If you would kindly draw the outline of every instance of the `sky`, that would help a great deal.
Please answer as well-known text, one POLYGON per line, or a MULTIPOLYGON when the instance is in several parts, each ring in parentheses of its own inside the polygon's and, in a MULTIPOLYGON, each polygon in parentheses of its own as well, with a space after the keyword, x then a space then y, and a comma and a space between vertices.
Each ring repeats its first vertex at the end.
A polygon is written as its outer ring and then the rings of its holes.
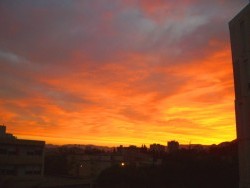
POLYGON ((134 144, 135 145, 158 143, 166 145, 168 140, 176 140, 183 144, 217 144, 224 141, 230 141, 236 138, 234 106, 234 89, 228 23, 248 2, 247 0, 116 0, 101 0, 97 1, 87 0, 21 0, 0 0, 0 124, 6 124, 8 132, 12 133, 19 138, 44 140, 48 143, 57 144, 89 144, 113 146, 134 144))

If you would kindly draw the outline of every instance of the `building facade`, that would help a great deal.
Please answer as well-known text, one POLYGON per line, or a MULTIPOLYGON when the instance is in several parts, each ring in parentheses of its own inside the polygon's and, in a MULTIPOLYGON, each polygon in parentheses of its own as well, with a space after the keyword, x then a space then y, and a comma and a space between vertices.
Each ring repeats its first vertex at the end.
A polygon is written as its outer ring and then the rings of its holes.
POLYGON ((250 188, 250 4, 248 4, 237 16, 230 21, 229 25, 231 42, 232 56, 234 76, 235 94, 235 107, 236 117, 237 133, 237 137, 239 149, 239 164, 240 184, 240 188, 250 188))
POLYGON ((0 126, 0 177, 1 179, 12 177, 38 177, 43 175, 44 163, 44 149, 45 143, 44 141, 40 141, 28 140, 18 139, 11 134, 6 133, 6 126, 0 126))

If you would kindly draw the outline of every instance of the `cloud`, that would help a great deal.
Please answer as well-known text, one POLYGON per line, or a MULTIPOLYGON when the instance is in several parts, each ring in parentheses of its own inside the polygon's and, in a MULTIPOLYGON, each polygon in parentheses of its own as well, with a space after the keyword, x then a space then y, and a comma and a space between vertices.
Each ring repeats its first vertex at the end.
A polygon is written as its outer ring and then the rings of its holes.
POLYGON ((235 133, 233 105, 233 83, 228 31, 228 21, 248 2, 244 1, 204 1, 191 0, 179 1, 121 0, 87 1, 0 1, 0 23, 1 27, 0 36, 0 88, 0 118, 5 120, 9 130, 16 134, 30 136, 37 136, 38 131, 48 142, 59 143, 77 141, 84 143, 91 141, 101 144, 136 144, 156 142, 165 143, 169 139, 179 139, 183 143, 187 143, 191 140, 197 143, 214 143, 235 138, 235 133))
POLYGON ((26 59, 15 54, 8 52, 6 52, 0 51, 0 60, 3 62, 7 62, 5 61, 16 64, 21 63, 26 63, 27 61, 26 59))

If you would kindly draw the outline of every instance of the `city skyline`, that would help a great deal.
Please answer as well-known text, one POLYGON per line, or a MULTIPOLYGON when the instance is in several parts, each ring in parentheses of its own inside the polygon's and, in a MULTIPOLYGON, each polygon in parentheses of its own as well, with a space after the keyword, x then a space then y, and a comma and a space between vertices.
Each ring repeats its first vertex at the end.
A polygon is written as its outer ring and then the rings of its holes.
POLYGON ((217 144, 224 141, 230 141, 236 138, 235 128, 233 78, 228 23, 249 1, 244 0, 238 1, 203 1, 190 0, 173 2, 169 1, 140 1, 132 0, 116 1, 109 0, 100 2, 84 1, 0 1, 0 21, 2 28, 0 32, 0 121, 7 126, 8 131, 21 138, 44 140, 48 143, 57 144, 68 144, 72 143, 104 145, 113 146, 121 144, 133 144, 137 145, 155 143, 166 144, 166 140, 177 140, 182 144, 194 143, 207 144, 217 144))

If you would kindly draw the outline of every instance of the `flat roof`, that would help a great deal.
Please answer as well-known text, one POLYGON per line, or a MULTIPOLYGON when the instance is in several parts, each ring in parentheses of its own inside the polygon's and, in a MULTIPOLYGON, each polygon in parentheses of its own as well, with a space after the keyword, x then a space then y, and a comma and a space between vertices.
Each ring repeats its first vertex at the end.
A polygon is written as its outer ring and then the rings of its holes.
POLYGON ((0 138, 0 142, 1 144, 12 145, 19 145, 34 146, 43 146, 45 145, 45 141, 31 140, 20 139, 12 138, 7 139, 5 138, 0 138))
POLYGON ((240 11, 229 23, 229 25, 235 24, 234 23, 239 21, 244 15, 250 12, 250 3, 240 11))

